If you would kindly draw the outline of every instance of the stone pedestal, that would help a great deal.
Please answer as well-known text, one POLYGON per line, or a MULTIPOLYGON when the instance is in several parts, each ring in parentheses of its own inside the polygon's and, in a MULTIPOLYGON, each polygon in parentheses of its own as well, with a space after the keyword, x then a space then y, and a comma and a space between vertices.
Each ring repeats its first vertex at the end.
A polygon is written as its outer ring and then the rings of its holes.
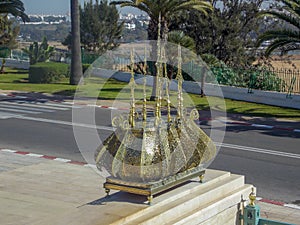
POLYGON ((75 225, 106 225, 110 224, 117 225, 136 225, 140 224, 147 225, 160 225, 165 224, 172 225, 176 224, 189 225, 197 224, 206 225, 240 225, 239 214, 241 196, 247 200, 253 186, 244 183, 244 176, 232 174, 228 172, 207 169, 202 183, 200 183, 198 178, 192 179, 181 185, 164 192, 155 195, 151 206, 148 205, 147 197, 139 195, 116 191, 112 191, 111 195, 107 199, 102 185, 104 181, 100 181, 97 190, 98 196, 95 201, 84 204, 58 218, 53 215, 53 220, 48 218, 40 223, 34 223, 34 225, 70 224, 75 225))
POLYGON ((218 224, 227 225, 240 224, 239 217, 239 213, 241 198, 242 194, 246 199, 251 191, 252 185, 248 185, 244 183, 244 176, 231 174, 228 172, 211 170, 207 170, 204 181, 201 185, 197 179, 189 181, 183 185, 165 193, 155 197, 153 201, 153 205, 145 208, 123 218, 117 220, 112 223, 121 225, 146 224, 152 225, 155 224, 201 224, 205 225, 218 224))

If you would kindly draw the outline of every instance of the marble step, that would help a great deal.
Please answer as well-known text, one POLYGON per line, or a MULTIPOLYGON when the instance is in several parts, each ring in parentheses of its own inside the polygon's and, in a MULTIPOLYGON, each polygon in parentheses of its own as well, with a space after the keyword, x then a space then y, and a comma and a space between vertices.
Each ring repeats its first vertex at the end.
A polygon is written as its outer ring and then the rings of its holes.
POLYGON ((245 184, 244 186, 230 193, 226 196, 209 203, 198 208, 187 214, 182 215, 181 217, 171 221, 165 224, 172 225, 187 225, 185 224, 193 225, 197 225, 199 224, 204 225, 219 224, 226 225, 239 224, 238 217, 239 219, 239 213, 241 198, 241 196, 247 197, 251 191, 253 185, 245 184))
POLYGON ((185 218, 181 216, 190 217, 194 211, 204 206, 208 206, 212 203, 226 197, 236 191, 244 188, 244 177, 239 175, 233 175, 228 172, 208 170, 205 182, 201 185, 197 180, 193 180, 189 183, 154 198, 153 205, 142 210, 134 214, 115 222, 114 224, 131 224, 129 225, 138 224, 165 224, 169 221, 179 222, 185 218))

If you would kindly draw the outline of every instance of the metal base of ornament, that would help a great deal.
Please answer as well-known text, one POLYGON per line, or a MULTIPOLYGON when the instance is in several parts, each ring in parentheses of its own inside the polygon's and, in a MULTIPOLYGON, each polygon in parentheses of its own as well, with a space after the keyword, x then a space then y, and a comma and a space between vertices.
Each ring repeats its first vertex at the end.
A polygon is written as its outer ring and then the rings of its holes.
POLYGON ((106 178, 106 181, 103 186, 108 197, 111 190, 117 190, 126 192, 139 195, 147 196, 148 200, 148 204, 151 205, 153 198, 153 196, 160 193, 168 190, 174 187, 184 183, 194 178, 199 177, 201 184, 204 178, 205 170, 197 168, 194 168, 177 174, 158 181, 148 182, 137 182, 125 181, 114 177, 110 177, 106 178))

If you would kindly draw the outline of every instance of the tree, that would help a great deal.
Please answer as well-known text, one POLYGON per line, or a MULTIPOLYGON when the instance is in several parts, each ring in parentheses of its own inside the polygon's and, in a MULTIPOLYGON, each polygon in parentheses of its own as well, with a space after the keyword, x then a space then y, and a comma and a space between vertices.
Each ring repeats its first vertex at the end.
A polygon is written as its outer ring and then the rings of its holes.
POLYGON ((44 37, 42 42, 39 46, 37 41, 30 45, 31 46, 27 49, 23 49, 24 52, 29 55, 30 60, 30 64, 32 65, 38 62, 44 62, 50 58, 53 54, 55 50, 54 47, 48 45, 48 42, 46 37, 44 37))
POLYGON ((11 19, 10 19, 6 16, 0 16, 0 47, 3 47, 11 49, 16 48, 17 44, 16 40, 15 40, 19 33, 20 28, 15 22, 15 20, 11 19))
POLYGON ((276 8, 272 8, 261 13, 261 16, 265 16, 281 20, 285 24, 279 28, 273 30, 268 30, 261 35, 260 35, 258 39, 257 46, 260 46, 263 42, 268 41, 272 41, 265 51, 265 55, 268 56, 276 50, 280 50, 282 53, 286 53, 286 52, 300 49, 300 0, 279 0, 280 4, 276 8))
POLYGON ((187 14, 181 14, 173 19, 171 27, 173 29, 181 29, 195 40, 196 44, 196 50, 198 55, 209 54, 215 55, 218 59, 223 61, 227 64, 236 65, 248 65, 252 63, 255 58, 255 38, 257 37, 260 21, 257 16, 261 7, 263 0, 213 0, 212 3, 214 11, 206 16, 204 16, 196 11, 192 11, 187 14))
POLYGON ((25 12, 25 10, 23 2, 19 0, 0 0, 0 14, 11 14, 16 17, 22 17, 20 18, 24 21, 22 22, 29 22, 29 18, 25 12))
POLYGON ((189 11, 193 9, 205 14, 212 9, 210 2, 203 0, 184 0, 180 1, 176 0, 127 0, 123 1, 113 1, 109 4, 119 5, 122 7, 133 7, 145 12, 149 15, 150 19, 148 29, 148 40, 157 40, 158 35, 158 31, 159 15, 161 16, 161 27, 162 25, 161 34, 161 38, 165 41, 167 41, 167 37, 171 18, 178 13, 184 11, 189 11))
POLYGON ((71 31, 72 37, 71 50, 72 56, 71 61, 70 80, 70 84, 73 85, 78 85, 82 77, 82 69, 81 54, 80 33, 80 24, 79 5, 78 0, 71 0, 71 31))
POLYGON ((22 1, 18 0, 0 0, 0 46, 2 47, 6 47, 10 48, 15 47, 16 44, 15 39, 19 32, 19 28, 16 24, 14 20, 9 20, 8 15, 9 14, 10 14, 16 17, 21 17, 21 19, 25 22, 29 21, 29 17, 24 13, 25 9, 22 1))
MULTIPOLYGON (((208 11, 212 9, 211 3, 205 0, 152 0, 127 0, 123 1, 112 1, 111 4, 119 5, 122 7, 133 7, 145 12, 149 15, 150 19, 148 29, 148 40, 157 40, 158 36, 158 27, 159 21, 161 24, 161 31, 160 36, 163 41, 167 41, 168 37, 169 27, 171 19, 177 14, 181 12, 195 10, 203 14, 207 14, 207 10, 208 11)), ((152 79, 154 80, 152 92, 151 96, 151 100, 155 100, 156 86, 156 79, 152 79)), ((156 74, 155 70, 154 63, 150 63, 150 67, 152 67, 151 71, 152 75, 156 74)), ((151 59, 156 56, 156 51, 153 47, 151 59)))
MULTIPOLYGON (((8 19, 8 14, 11 14, 16 17, 21 17, 24 23, 25 22, 29 21, 29 17, 24 13, 25 9, 22 1, 18 0, 0 0, 0 47, 13 48, 14 48, 16 44, 15 39, 19 32, 19 27, 17 27, 14 23, 14 21, 8 19)), ((4 72, 5 60, 6 59, 2 59, 1 72, 2 73, 4 72)))
POLYGON ((80 22, 81 34, 81 42, 86 50, 94 52, 101 54, 108 50, 111 50, 119 45, 119 41, 121 37, 123 28, 123 23, 118 23, 119 14, 118 11, 114 5, 109 5, 107 0, 103 0, 99 2, 98 0, 93 4, 92 0, 88 1, 90 2, 85 2, 84 7, 80 8, 81 24, 80 22))

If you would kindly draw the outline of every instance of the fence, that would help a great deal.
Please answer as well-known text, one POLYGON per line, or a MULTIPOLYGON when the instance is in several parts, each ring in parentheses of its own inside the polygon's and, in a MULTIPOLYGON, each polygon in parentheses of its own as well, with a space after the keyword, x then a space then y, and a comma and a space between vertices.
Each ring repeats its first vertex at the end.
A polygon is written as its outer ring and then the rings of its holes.
POLYGON ((219 84, 227 85, 229 86, 244 87, 249 89, 249 92, 252 92, 252 89, 270 91, 284 92, 291 93, 300 93, 300 70, 278 69, 273 69, 265 68, 261 69, 255 68, 246 68, 248 69, 240 68, 218 67, 213 67, 211 69, 217 80, 219 84))
MULTIPOLYGON (((208 82, 212 79, 217 79, 219 84, 231 86, 248 88, 249 93, 251 93, 253 89, 258 90, 271 91, 284 92, 289 94, 296 93, 300 93, 300 70, 281 69, 263 68, 242 68, 220 67, 212 67, 211 70, 214 77, 206 76, 206 81, 208 82)), ((125 72, 129 72, 130 71, 128 67, 130 64, 129 60, 121 60, 115 65, 115 69, 125 72)), ((195 69, 191 69, 192 72, 195 69)))
MULTIPOLYGON (((292 88, 291 92, 298 93, 300 93, 300 71, 298 70, 294 70, 280 69, 278 70, 274 70, 274 74, 275 72, 279 78, 280 77, 285 83, 287 88, 292 88)), ((285 90, 288 91, 290 90, 285 90)))

